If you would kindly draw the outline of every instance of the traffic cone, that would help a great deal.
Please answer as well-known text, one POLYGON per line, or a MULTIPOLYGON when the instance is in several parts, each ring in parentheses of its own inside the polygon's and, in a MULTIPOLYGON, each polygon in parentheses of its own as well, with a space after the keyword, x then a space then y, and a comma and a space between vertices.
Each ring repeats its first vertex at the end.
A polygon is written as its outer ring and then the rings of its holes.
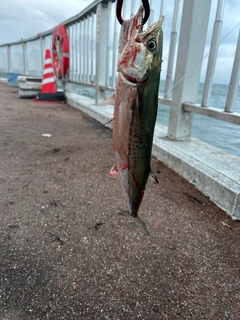
POLYGON ((56 93, 56 86, 54 76, 54 72, 53 65, 51 57, 51 53, 49 49, 46 49, 44 66, 43 75, 41 92, 44 93, 56 93))
POLYGON ((66 101, 66 97, 64 93, 65 92, 57 92, 56 87, 56 85, 54 77, 54 72, 53 65, 51 57, 51 53, 49 49, 46 49, 45 57, 43 74, 41 92, 39 92, 33 100, 37 102, 54 103, 58 102, 63 103, 66 101))

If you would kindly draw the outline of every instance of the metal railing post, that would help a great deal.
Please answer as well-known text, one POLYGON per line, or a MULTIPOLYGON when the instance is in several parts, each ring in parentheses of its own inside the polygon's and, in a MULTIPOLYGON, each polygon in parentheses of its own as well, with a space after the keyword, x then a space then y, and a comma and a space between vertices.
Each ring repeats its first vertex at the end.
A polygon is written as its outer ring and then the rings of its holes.
POLYGON ((9 44, 7 47, 7 53, 8 59, 7 57, 8 61, 7 59, 8 63, 8 72, 9 72, 13 71, 10 69, 12 68, 11 61, 11 47, 9 44))
POLYGON ((101 86, 105 86, 106 74, 106 65, 107 61, 106 59, 107 37, 109 25, 109 14, 108 5, 109 5, 108 1, 102 1, 97 7, 96 36, 96 101, 95 99, 96 104, 102 103, 105 99, 105 91, 100 88, 101 86))
MULTIPOLYGON (((40 67, 40 71, 42 74, 42 70, 44 62, 44 52, 45 54, 43 47, 43 38, 41 34, 40 37, 40 61, 41 65, 40 67)), ((45 41, 45 38, 44 39, 45 41)), ((52 51, 52 48, 51 49, 52 51)))
POLYGON ((239 31, 238 40, 235 55, 233 65, 230 82, 229 86, 228 91, 225 108, 224 112, 233 112, 232 107, 237 95, 238 90, 239 86, 240 70, 239 72, 240 66, 240 29, 239 31))
POLYGON ((165 86, 164 97, 168 99, 170 98, 170 93, 172 85, 172 79, 174 63, 175 55, 176 51, 177 37, 177 25, 178 15, 179 5, 181 0, 175 0, 174 11, 173 15, 172 30, 171 34, 169 50, 169 54, 167 70, 166 81, 165 86))
POLYGON ((22 53, 23 67, 23 74, 26 75, 26 52, 25 43, 26 42, 22 41, 22 53))
POLYGON ((188 102, 195 103, 197 98, 201 68, 201 60, 203 56, 211 5, 211 0, 184 0, 182 17, 178 49, 177 60, 174 83, 170 116, 169 120, 168 135, 169 138, 177 140, 188 140, 191 136, 191 132, 193 116, 192 113, 185 112, 183 108, 183 103, 188 102))
POLYGON ((207 69, 204 86, 202 102, 202 106, 207 107, 209 106, 209 104, 211 93, 214 75, 217 60, 219 45, 222 27, 223 21, 222 21, 224 9, 225 0, 219 0, 218 2, 215 20, 213 30, 211 42, 210 51, 208 62, 207 69))

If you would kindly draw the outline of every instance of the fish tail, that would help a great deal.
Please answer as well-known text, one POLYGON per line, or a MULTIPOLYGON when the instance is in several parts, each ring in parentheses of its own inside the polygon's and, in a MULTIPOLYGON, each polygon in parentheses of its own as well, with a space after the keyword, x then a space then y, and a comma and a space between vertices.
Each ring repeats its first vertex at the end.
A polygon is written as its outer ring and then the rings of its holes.
POLYGON ((150 235, 145 223, 140 217, 136 215, 136 216, 131 215, 129 212, 130 211, 124 210, 118 210, 116 213, 121 216, 127 216, 133 218, 137 219, 136 220, 142 227, 145 231, 147 235, 147 236, 151 236, 150 235))
POLYGON ((142 226, 145 231, 148 237, 149 236, 150 236, 149 232, 144 221, 138 216, 137 215, 136 219, 138 223, 142 226))

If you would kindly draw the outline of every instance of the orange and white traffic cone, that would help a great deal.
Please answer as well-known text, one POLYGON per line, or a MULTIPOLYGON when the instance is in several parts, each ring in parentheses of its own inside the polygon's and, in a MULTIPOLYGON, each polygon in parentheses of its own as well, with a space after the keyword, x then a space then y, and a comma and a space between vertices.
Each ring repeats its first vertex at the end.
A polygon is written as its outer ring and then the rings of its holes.
POLYGON ((52 60, 51 55, 51 53, 49 49, 46 49, 44 65, 43 75, 41 92, 44 93, 56 93, 56 85, 54 77, 54 72, 52 60))
POLYGON ((41 92, 38 93, 34 99, 34 101, 41 102, 52 103, 56 103, 58 102, 63 103, 67 100, 66 99, 64 92, 58 92, 57 93, 53 66, 50 49, 46 49, 43 74, 41 92))

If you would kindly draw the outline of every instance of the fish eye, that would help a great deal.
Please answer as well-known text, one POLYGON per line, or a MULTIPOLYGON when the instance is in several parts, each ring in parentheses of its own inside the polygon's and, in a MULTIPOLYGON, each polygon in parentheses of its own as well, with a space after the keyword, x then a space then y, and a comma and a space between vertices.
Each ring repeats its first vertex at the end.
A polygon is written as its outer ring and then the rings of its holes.
POLYGON ((157 45, 155 40, 153 39, 149 40, 147 43, 147 47, 148 51, 153 52, 156 50, 157 45))

